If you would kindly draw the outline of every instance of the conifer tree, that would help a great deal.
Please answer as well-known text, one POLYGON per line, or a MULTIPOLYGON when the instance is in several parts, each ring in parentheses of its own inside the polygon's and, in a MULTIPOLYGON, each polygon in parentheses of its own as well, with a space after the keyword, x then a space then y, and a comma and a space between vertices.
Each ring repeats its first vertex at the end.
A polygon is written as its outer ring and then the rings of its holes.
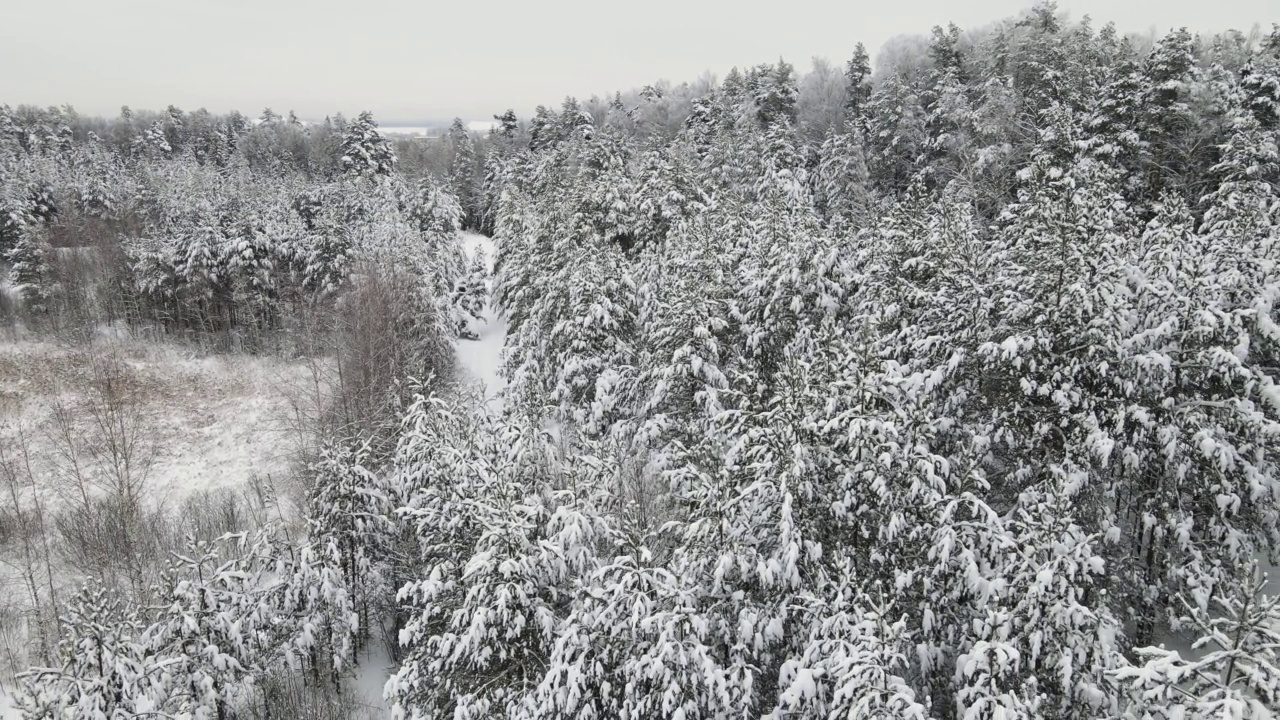
POLYGON ((87 584, 68 604, 64 638, 59 642, 58 667, 32 668, 20 677, 23 686, 20 701, 23 718, 88 718, 98 720, 165 712, 169 686, 167 669, 150 652, 142 636, 143 622, 116 594, 98 584, 87 584))
POLYGON ((846 106, 849 120, 853 120, 856 124, 861 123, 865 113, 866 105, 870 98, 871 90, 871 71, 869 55, 860 41, 855 47, 853 55, 846 66, 845 71, 847 82, 846 106))
POLYGON ((37 228, 24 225, 17 225, 17 236, 12 245, 6 252, 6 258, 9 264, 9 279, 14 289, 33 312, 39 313, 47 309, 51 294, 52 279, 48 256, 52 251, 37 228))
POLYGON ((462 228, 473 229, 478 226, 480 211, 478 205, 476 176, 477 168, 477 161, 474 144, 470 134, 462 120, 455 118, 448 134, 453 154, 450 160, 448 179, 449 190, 458 201, 463 211, 462 228))
POLYGON ((519 128, 518 119, 513 109, 509 109, 501 115, 494 115, 493 118, 499 124, 495 127, 495 131, 508 142, 513 141, 519 128))
POLYGON ((396 157, 389 142, 378 132, 377 125, 370 112, 364 111, 355 120, 347 124, 342 133, 342 140, 340 148, 340 165, 344 173, 354 177, 371 178, 390 176, 396 163, 396 157))

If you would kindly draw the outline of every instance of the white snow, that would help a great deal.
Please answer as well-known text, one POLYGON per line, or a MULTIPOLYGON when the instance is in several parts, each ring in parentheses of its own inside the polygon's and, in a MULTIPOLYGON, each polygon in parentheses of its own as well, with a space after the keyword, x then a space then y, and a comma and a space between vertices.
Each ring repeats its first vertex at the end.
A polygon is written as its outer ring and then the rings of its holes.
POLYGON ((361 655, 355 669, 354 692, 356 701, 365 711, 385 716, 390 710, 383 696, 383 688, 396 666, 383 642, 376 637, 370 644, 369 648, 361 655))
MULTIPOLYGON (((387 136, 437 138, 446 134, 449 129, 449 122, 434 126, 416 125, 380 125, 378 129, 381 134, 387 136)), ((487 133, 498 124, 495 120, 472 120, 464 121, 468 131, 478 133, 487 133)))
MULTIPOLYGON (((501 376, 501 354, 505 341, 507 325, 505 320, 493 305, 491 300, 485 311, 482 326, 476 328, 479 340, 457 340, 456 347, 458 366, 484 388, 484 402, 493 405, 495 410, 500 410, 501 393, 506 385, 501 376)), ((361 657, 355 671, 355 691, 357 701, 369 711, 389 711, 382 694, 383 689, 395 666, 386 647, 376 641, 365 655, 361 657)), ((495 258, 495 245, 493 239, 474 233, 464 232, 461 239, 468 257, 474 258, 477 250, 483 250, 488 260, 488 272, 493 274, 495 258)), ((492 280, 488 288, 492 292, 492 280)))
MULTIPOLYGON (((491 299, 484 313, 483 327, 478 328, 479 340, 459 340, 457 344, 457 359, 459 366, 483 386, 485 402, 493 404, 495 409, 500 409, 500 395, 505 386, 501 373, 501 354, 506 338, 507 322, 491 299)), ((474 233, 463 233, 462 240, 468 256, 473 258, 478 249, 482 249, 488 258, 490 274, 494 269, 496 251, 493 239, 474 233)), ((489 284, 492 291, 492 279, 489 284)))
POLYGON ((442 129, 438 127, 424 126, 394 126, 382 125, 377 129, 383 136, 426 137, 439 137, 442 133, 442 129))
POLYGON ((241 487, 254 476, 282 477, 289 472, 299 424, 310 400, 304 396, 315 388, 308 364, 252 355, 199 357, 174 345, 101 339, 86 347, 66 348, 45 343, 23 341, 0 343, 0 418, 0 437, 13 437, 20 427, 28 441, 37 467, 55 452, 53 406, 57 398, 72 407, 84 394, 94 355, 111 354, 126 363, 133 397, 137 399, 143 438, 154 458, 149 477, 152 499, 178 501, 196 491, 241 487))

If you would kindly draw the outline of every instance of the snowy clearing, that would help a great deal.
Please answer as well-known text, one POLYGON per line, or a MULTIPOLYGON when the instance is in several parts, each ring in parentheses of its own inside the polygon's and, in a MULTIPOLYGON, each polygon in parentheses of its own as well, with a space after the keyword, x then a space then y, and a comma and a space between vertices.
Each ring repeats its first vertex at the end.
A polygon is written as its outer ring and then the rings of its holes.
POLYGON ((196 491, 238 488, 254 476, 281 477, 288 473, 293 449, 309 411, 307 395, 316 391, 314 368, 304 361, 290 362, 268 357, 236 356, 199 357, 174 345, 154 345, 132 340, 102 340, 85 347, 66 348, 44 343, 23 341, 0 344, 0 413, 6 420, 0 432, 12 439, 21 430, 36 464, 55 453, 55 406, 60 402, 71 408, 83 397, 95 358, 118 357, 127 369, 127 380, 134 389, 145 444, 155 451, 149 477, 152 498, 161 502, 176 501, 196 491))

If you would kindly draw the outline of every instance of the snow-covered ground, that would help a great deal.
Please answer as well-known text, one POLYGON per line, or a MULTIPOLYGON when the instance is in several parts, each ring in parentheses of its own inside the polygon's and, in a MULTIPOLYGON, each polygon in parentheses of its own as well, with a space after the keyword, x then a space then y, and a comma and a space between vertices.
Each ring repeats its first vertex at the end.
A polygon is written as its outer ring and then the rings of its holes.
MULTIPOLYGON (((507 323, 491 301, 486 310, 482 325, 476 328, 479 339, 474 341, 460 340, 457 344, 457 359, 460 367, 483 385, 485 401, 495 405, 494 409, 500 409, 500 395, 506 384, 501 376, 501 352, 506 339, 507 323)), ((463 243, 469 256, 474 257, 477 250, 483 250, 488 260, 491 275, 494 267, 495 249, 493 239, 473 233, 463 233, 463 243)))
MULTIPOLYGON (((53 452, 53 408, 58 397, 72 404, 84 386, 95 353, 109 352, 126 364, 130 381, 136 383, 145 438, 157 451, 151 475, 156 498, 176 501, 197 490, 241 486, 254 475, 283 475, 289 472, 291 451, 298 446, 297 430, 313 407, 316 377, 324 371, 307 363, 248 356, 199 357, 172 345, 105 339, 88 348, 66 348, 30 341, 0 343, 0 420, 0 433, 13 434, 20 425, 36 456, 53 452)), ((457 341, 457 359, 460 367, 483 386, 486 403, 499 403, 504 383, 500 374, 500 358, 506 334, 506 322, 492 305, 476 328, 479 339, 457 341)), ((375 714, 386 710, 381 691, 393 668, 385 648, 374 647, 357 668, 355 685, 359 701, 375 714)), ((469 256, 483 249, 492 272, 495 252, 491 238, 464 232, 463 241, 469 256)), ((0 720, 20 717, 5 694, 0 696, 0 720)))
MULTIPOLYGON (((153 457, 146 496, 154 502, 174 505, 198 491, 243 487, 254 475, 281 479, 290 473, 292 456, 300 440, 298 433, 314 412, 315 378, 312 371, 322 371, 325 364, 247 356, 200 357, 176 345, 149 343, 127 338, 103 337, 88 346, 69 348, 31 340, 0 341, 0 441, 15 442, 21 433, 37 477, 49 478, 49 467, 64 444, 57 439, 56 404, 75 409, 84 398, 95 362, 106 356, 121 361, 123 370, 119 376, 128 384, 127 397, 136 402, 140 452, 153 457)), ((10 688, 0 686, 0 719, 20 717, 11 704, 10 688)), ((40 490, 55 508, 61 493, 47 485, 40 490)), ((72 426, 82 442, 89 420, 83 416, 72 426)), ((12 599, 11 588, 0 586, 0 594, 12 599)))
POLYGON ((357 703, 373 716, 382 716, 390 711, 383 697, 384 687, 391 674, 396 668, 386 647, 375 639, 366 652, 362 653, 355 670, 354 691, 357 703))
POLYGON ((199 357, 174 345, 146 343, 128 339, 102 339, 86 347, 66 348, 28 340, 0 344, 0 436, 14 437, 21 428, 34 459, 52 457, 58 448, 54 408, 58 401, 73 409, 84 398, 94 362, 106 356, 122 361, 130 399, 137 403, 143 449, 155 455, 149 474, 150 496, 158 500, 179 500, 195 491, 242 487, 254 475, 280 478, 288 473, 300 426, 309 414, 315 387, 311 364, 266 357, 242 356, 199 357))
MULTIPOLYGON (((181 346, 105 336, 87 346, 70 348, 37 341, 0 341, 0 439, 22 430, 34 456, 50 456, 55 451, 53 407, 58 400, 71 407, 82 397, 95 358, 112 357, 122 361, 143 423, 141 438, 156 451, 150 475, 154 498, 179 500, 193 491, 240 487, 254 475, 281 477, 289 472, 291 456, 308 421, 315 416, 320 395, 327 393, 325 364, 246 355, 199 356, 181 346)), ((476 329, 479 340, 457 342, 458 365, 484 386, 486 399, 495 399, 505 385, 500 375, 500 356, 506 333, 506 321, 490 306, 476 329)), ((464 232, 463 241, 469 256, 483 249, 493 269, 495 243, 488 237, 464 232)))

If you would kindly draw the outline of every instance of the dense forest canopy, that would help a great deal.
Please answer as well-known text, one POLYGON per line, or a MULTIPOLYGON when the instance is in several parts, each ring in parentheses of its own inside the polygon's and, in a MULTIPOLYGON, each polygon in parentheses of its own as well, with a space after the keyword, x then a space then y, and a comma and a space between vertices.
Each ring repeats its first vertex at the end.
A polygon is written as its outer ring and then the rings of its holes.
MULTIPOLYGON (((1148 43, 1044 5, 977 31, 937 26, 920 44, 898 43, 873 58, 860 44, 840 66, 818 60, 806 75, 781 59, 702 80, 541 107, 528 120, 500 112, 487 136, 458 123, 440 141, 390 143, 369 114, 310 125, 266 111, 259 120, 177 110, 83 119, 70 109, 0 108, 0 243, 16 298, 0 308, 11 325, 57 332, 109 322, 213 341, 217 348, 300 352, 299 335, 351 340, 352 386, 306 469, 305 519, 270 519, 181 553, 154 589, 124 567, 43 618, 23 705, 27 717, 271 717, 273 679, 298 672, 315 692, 342 687, 362 647, 387 641, 397 666, 384 688, 393 715, 406 718, 1273 718, 1280 710, 1280 600, 1261 572, 1280 557, 1280 29, 1204 36, 1176 28, 1148 43), (486 264, 461 252, 457 229, 492 235, 498 248, 491 297, 507 322, 502 409, 481 406, 451 371, 453 345, 485 303, 486 264), (95 267, 76 267, 64 249, 89 246, 95 267)), ((36 604, 55 603, 53 580, 31 583, 36 604)))

